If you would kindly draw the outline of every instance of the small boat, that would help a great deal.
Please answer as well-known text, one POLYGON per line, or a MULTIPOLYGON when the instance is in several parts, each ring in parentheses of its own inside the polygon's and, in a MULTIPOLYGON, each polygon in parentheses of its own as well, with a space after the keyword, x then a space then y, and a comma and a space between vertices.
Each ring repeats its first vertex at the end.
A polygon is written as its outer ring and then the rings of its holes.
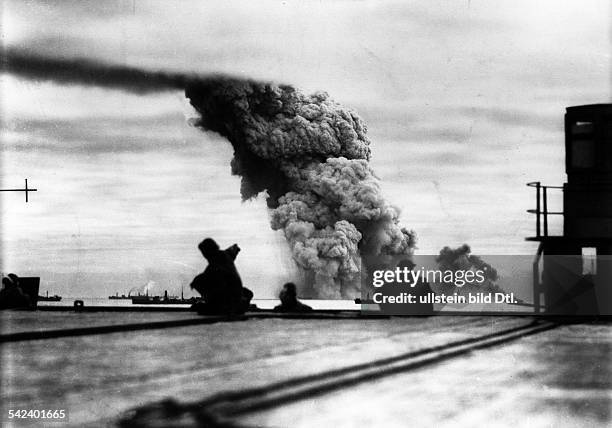
POLYGON ((62 297, 58 295, 49 296, 48 291, 47 291, 45 296, 38 296, 38 301, 53 301, 57 302, 61 301, 62 297))

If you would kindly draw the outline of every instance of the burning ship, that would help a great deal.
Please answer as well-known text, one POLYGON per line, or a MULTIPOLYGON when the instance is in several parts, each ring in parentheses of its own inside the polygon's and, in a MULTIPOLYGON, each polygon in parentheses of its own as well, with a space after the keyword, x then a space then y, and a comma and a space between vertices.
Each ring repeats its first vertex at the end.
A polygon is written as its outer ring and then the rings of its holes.
POLYGON ((194 296, 185 300, 182 289, 181 292, 181 297, 175 296, 168 296, 167 290, 164 291, 164 296, 149 296, 148 293, 144 295, 140 295, 131 297, 132 304, 194 304, 197 300, 194 296))
POLYGON ((114 296, 112 295, 108 296, 108 299, 113 300, 128 300, 133 298, 135 296, 131 296, 131 291, 129 291, 127 296, 123 294, 120 296, 118 295, 118 291, 114 296))
POLYGON ((61 301, 62 297, 56 294, 51 296, 49 296, 48 290, 45 296, 38 295, 38 301, 42 301, 57 302, 61 301))

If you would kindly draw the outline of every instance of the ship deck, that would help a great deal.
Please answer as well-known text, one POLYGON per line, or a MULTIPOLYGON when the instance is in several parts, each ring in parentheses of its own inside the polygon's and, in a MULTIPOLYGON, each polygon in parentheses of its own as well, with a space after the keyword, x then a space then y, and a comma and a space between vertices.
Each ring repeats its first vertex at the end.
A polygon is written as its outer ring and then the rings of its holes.
POLYGON ((327 426, 476 426, 482 424, 505 426, 609 426, 612 419, 612 328, 608 321, 562 323, 522 316, 460 316, 365 318, 355 313, 314 314, 310 317, 279 317, 270 313, 251 314, 243 320, 230 322, 215 317, 200 317, 188 312, 96 312, 42 311, 32 312, 0 311, 3 416, 8 409, 67 409, 70 426, 203 426, 296 427, 327 426))

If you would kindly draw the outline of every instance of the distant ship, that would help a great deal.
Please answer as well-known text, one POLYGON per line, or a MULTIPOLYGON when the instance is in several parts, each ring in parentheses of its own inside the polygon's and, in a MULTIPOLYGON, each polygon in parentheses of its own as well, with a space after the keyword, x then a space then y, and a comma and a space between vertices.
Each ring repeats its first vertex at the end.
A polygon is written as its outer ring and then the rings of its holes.
POLYGON ((38 296, 38 301, 53 301, 57 302, 61 301, 62 297, 58 295, 49 296, 48 291, 47 291, 45 296, 38 296))
POLYGON ((181 297, 175 296, 168 296, 167 290, 165 290, 163 298, 162 296, 158 296, 140 295, 131 297, 132 304, 192 304, 197 302, 197 298, 193 297, 185 299, 181 290, 181 297))

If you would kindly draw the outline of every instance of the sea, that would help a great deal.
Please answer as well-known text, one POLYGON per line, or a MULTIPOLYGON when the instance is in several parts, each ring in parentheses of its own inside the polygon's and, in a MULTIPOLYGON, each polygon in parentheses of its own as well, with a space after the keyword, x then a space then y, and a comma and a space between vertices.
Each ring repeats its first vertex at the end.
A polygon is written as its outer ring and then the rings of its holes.
MULTIPOLYGON (((54 306, 57 307, 73 307, 76 300, 82 300, 85 307, 124 307, 137 308, 141 307, 162 309, 166 308, 173 309, 181 308, 186 309, 190 308, 191 304, 133 304, 130 299, 108 299, 108 297, 86 297, 68 296, 57 302, 39 301, 37 306, 42 307, 54 306)), ((453 313, 460 312, 470 312, 474 314, 484 312, 497 312, 501 313, 508 312, 519 312, 527 314, 533 313, 533 308, 519 305, 511 305, 503 303, 489 303, 480 302, 468 304, 440 304, 434 303, 434 310, 443 312, 449 312, 453 313)), ((356 303, 352 300, 308 299, 301 299, 299 300, 316 310, 346 311, 379 310, 378 305, 369 305, 366 307, 356 303)), ((262 310, 271 310, 281 302, 277 299, 253 299, 252 303, 262 310)))
MULTIPOLYGON (((157 308, 189 308, 191 304, 133 304, 130 299, 110 299, 107 297, 92 297, 62 296, 62 300, 57 302, 39 301, 37 306, 60 306, 58 307, 74 306, 74 303, 77 299, 83 301, 84 306, 121 307, 149 307, 153 306, 157 308)), ((336 300, 314 299, 299 299, 316 310, 361 310, 361 305, 357 304, 352 300, 336 300)), ((277 299, 253 299, 251 302, 261 309, 272 309, 281 302, 277 299)))

